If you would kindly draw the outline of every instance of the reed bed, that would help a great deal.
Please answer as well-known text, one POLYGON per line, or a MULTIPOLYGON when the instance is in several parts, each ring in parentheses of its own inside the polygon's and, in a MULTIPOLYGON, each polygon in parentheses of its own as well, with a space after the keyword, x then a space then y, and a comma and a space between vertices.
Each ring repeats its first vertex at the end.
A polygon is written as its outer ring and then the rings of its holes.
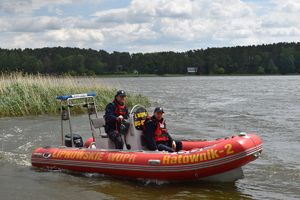
MULTIPOLYGON (((55 100, 56 96, 92 92, 96 93, 97 110, 104 110, 107 103, 111 101, 114 97, 116 89, 109 86, 102 85, 96 82, 94 77, 77 78, 69 76, 56 76, 42 75, 38 74, 36 75, 17 73, 6 74, 2 73, 0 76, 0 117, 10 117, 47 114, 59 114, 59 103, 55 100)), ((126 106, 131 107, 136 104, 141 104, 147 106, 151 105, 148 98, 139 94, 128 94, 126 106)), ((77 109, 75 113, 82 113, 84 109, 77 109)))

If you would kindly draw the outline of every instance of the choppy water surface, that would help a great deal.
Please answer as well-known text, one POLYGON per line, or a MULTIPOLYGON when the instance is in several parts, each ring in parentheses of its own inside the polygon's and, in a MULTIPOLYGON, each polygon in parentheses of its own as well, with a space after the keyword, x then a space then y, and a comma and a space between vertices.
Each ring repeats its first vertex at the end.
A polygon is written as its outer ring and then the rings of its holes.
MULTIPOLYGON (((96 199, 213 199, 300 199, 300 76, 272 76, 258 77, 166 77, 132 78, 118 78, 94 79, 101 84, 113 85, 131 92, 141 93, 149 97, 154 102, 149 111, 153 112, 153 107, 157 105, 164 107, 169 130, 177 138, 199 138, 212 139, 235 134, 242 131, 251 132, 256 132, 264 139, 264 149, 262 157, 244 167, 245 178, 233 183, 228 184, 203 182, 183 183, 171 183, 121 180, 97 174, 85 174, 65 173, 58 171, 42 171, 31 168, 30 163, 30 153, 37 146, 55 145, 60 143, 59 126, 59 117, 46 116, 19 118, 0 118, 0 189, 1 199, 81 199, 85 198, 96 199)), ((85 116, 78 116, 74 120, 77 126, 76 131, 87 137, 89 133, 87 126, 88 121, 85 116)), ((79 78, 79 83, 84 84, 79 78)))

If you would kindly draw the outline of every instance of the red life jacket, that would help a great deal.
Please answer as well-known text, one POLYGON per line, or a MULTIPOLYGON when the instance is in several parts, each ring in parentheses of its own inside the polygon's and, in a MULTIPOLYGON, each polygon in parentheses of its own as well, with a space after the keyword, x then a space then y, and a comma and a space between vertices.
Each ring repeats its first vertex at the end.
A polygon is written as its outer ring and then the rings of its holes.
POLYGON ((113 102, 116 106, 116 108, 114 112, 115 115, 119 116, 120 115, 125 116, 127 113, 126 106, 124 105, 119 104, 115 99, 113 102))
POLYGON ((164 142, 169 140, 168 136, 167 131, 166 125, 164 120, 161 121, 161 122, 155 119, 151 118, 156 125, 156 130, 155 128, 154 137, 156 138, 154 138, 156 142, 164 142))

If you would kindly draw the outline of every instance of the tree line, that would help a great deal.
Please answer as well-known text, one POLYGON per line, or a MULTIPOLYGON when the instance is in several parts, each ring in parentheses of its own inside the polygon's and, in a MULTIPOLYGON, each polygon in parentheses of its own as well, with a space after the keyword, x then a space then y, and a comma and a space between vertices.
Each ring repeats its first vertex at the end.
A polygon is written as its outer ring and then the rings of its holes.
POLYGON ((160 75, 167 74, 186 74, 189 66, 197 69, 197 74, 203 75, 214 74, 295 74, 300 73, 300 43, 278 43, 276 44, 259 45, 201 49, 182 52, 174 52, 170 51, 166 52, 142 53, 114 52, 110 53, 103 50, 83 49, 77 48, 61 47, 29 49, 0 49, 0 72, 9 72, 20 71, 28 73, 56 74, 87 75, 122 74, 133 73, 138 74, 156 74, 160 75))

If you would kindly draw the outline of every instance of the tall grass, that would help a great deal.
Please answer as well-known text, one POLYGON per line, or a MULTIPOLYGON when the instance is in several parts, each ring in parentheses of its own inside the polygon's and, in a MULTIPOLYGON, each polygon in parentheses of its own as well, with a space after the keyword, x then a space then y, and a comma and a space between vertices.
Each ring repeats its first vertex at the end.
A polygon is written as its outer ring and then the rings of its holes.
MULTIPOLYGON (((60 95, 65 95, 81 93, 94 92, 97 94, 96 99, 98 111, 104 109, 107 103, 111 101, 114 97, 116 89, 114 88, 96 83, 95 78, 90 77, 80 78, 80 79, 69 76, 60 77, 44 75, 34 75, 18 73, 13 73, 9 74, 0 74, 0 117, 22 116, 48 114, 59 114, 59 105, 55 98, 60 95)), ((129 108, 135 104, 151 105, 147 97, 137 94, 128 94, 127 105, 129 108)), ((78 112, 84 111, 82 110, 75 110, 78 112)))

